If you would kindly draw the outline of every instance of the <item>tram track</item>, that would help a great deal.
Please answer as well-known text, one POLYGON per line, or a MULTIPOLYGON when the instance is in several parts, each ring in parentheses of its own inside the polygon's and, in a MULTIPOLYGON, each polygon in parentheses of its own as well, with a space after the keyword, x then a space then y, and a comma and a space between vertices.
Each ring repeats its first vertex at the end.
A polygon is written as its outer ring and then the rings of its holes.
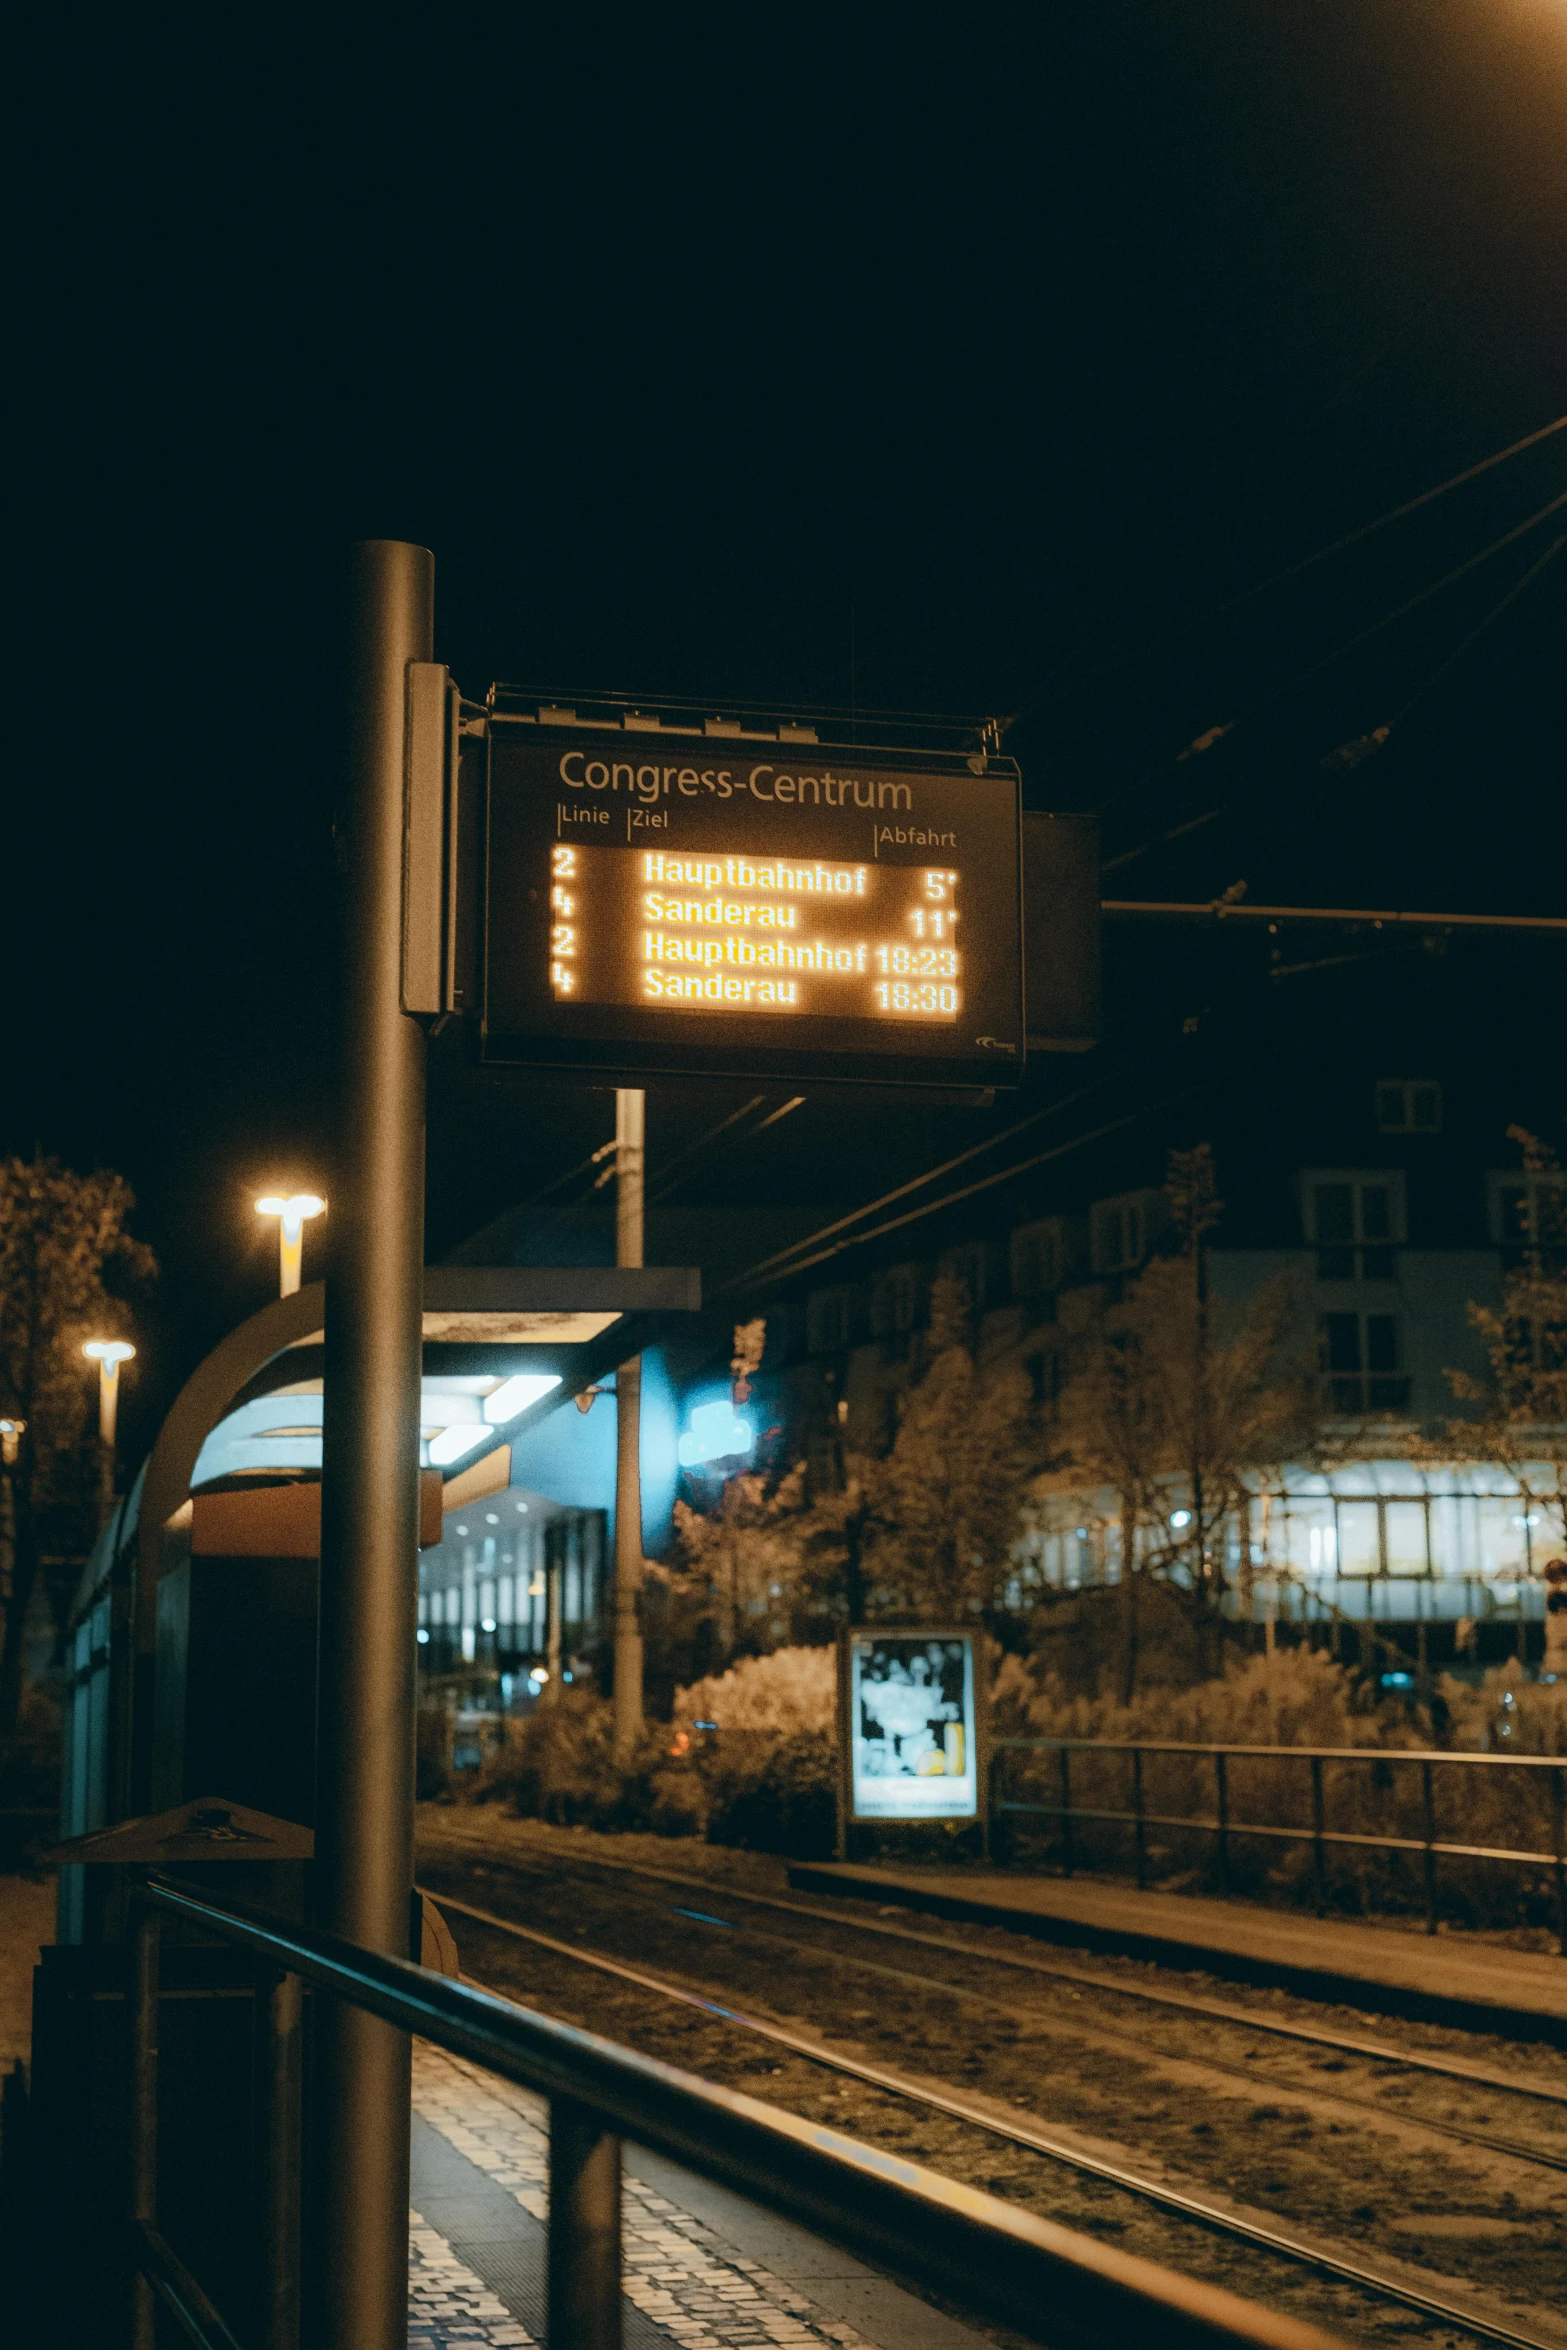
MULTIPOLYGON (((894 2099, 1010 2144, 1169 2216, 1416 2314, 1422 2321, 1518 2350, 1559 2350, 1565 2337, 1550 2324, 1539 2334, 1476 2301, 1443 2298, 1451 2280, 1433 2279, 1444 2291, 1423 2290, 1418 2271, 1368 2264, 1357 2249, 1270 2224, 1272 2214, 1229 2208, 1186 2180, 1151 2177, 1124 2148, 1009 2112, 944 2080, 868 2060, 730 1996, 710 1978, 660 1964, 659 1971, 505 1917, 436 1884, 430 1894, 476 1924, 628 1986, 647 1997, 682 2006, 884 2098, 894 2099)), ((441 1839, 449 1859, 482 1864, 556 1892, 593 1884, 595 1871, 619 1881, 607 1889, 623 1895, 630 1879, 699 1895, 722 1910, 731 1904, 815 1919, 856 1938, 877 1932, 966 1963, 982 1955, 946 1939, 876 1920, 845 1918, 809 1905, 635 1862, 606 1861, 600 1855, 497 1854, 492 1846, 459 1834, 441 1839)), ((1495 2093, 1515 2084, 1498 2070, 1260 2017, 1237 2005, 1125 1984, 1118 1977, 1029 1959, 1024 1968, 1065 1984, 1187 2009, 1198 2017, 1254 2031, 1273 2030, 1384 2065, 1410 2064, 1495 2093)), ((761 1929, 755 1922, 638 1895, 634 1903, 696 1928, 735 1930, 800 1955, 847 1965, 908 1989, 982 2006, 1049 2033, 1050 2020, 963 1984, 761 1929)), ((1317 2086, 1310 2097, 1369 2112, 1409 2132, 1456 2138, 1511 2161, 1556 2171, 1567 2169, 1562 2158, 1317 2086)), ((1257 2088, 1256 2073, 1206 2055, 1195 2062, 1257 2088)), ((1094 2027, 1070 2015, 1054 2028, 1101 2038, 1094 2027)), ((982 1963, 1010 1964, 1015 1954, 985 1951, 982 1963)), ((1123 2035, 1111 2035, 1146 2058, 1150 2051, 1123 2035)), ((1567 2105, 1567 2095, 1544 2084, 1549 2100, 1567 2105)))
MULTIPOLYGON (((985 1947, 878 1919, 839 1912, 821 1904, 777 1896, 596 1853, 577 1864, 592 1870, 643 1878, 779 1914, 821 1922, 847 1936, 871 1936, 936 1952, 950 1961, 999 1968, 1189 2016, 1376 2064, 1567 2109, 1567 2085, 1514 2075, 1478 2061, 1395 2045, 1267 2014, 1238 2003, 1130 1982, 1121 1976, 1042 1959, 1027 1953, 985 1947)), ((1550 2168, 1567 2170, 1567 2157, 1420 2117, 1400 2116, 1443 2134, 1550 2168)), ((504 1866, 539 1877, 560 1868, 555 1857, 505 1854, 504 1866)), ((1388 2110, 1342 2091, 1314 2087, 1313 2094, 1373 2111, 1388 2110)), ((955 1997, 984 1996, 940 1976, 914 1978, 955 1997)), ((497 1856, 480 1839, 450 1838, 494 1866, 497 1856)), ((1245 2079, 1256 2076, 1208 2054, 1201 2061, 1245 2079)), ((688 1911, 696 1921, 725 1926, 736 1922, 688 1911)), ((781 1937, 797 1949, 819 1949, 819 1945, 781 1937)))

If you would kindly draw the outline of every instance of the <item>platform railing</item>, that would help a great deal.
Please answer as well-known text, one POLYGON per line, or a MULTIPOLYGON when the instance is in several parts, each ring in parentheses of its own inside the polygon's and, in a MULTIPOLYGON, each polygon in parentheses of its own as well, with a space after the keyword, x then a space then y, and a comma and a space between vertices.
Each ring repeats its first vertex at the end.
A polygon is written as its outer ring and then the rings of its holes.
POLYGON ((1151 1740, 1014 1738, 997 1740, 992 1751, 991 1810, 997 1824, 1010 1815, 1032 1815, 1060 1822, 1060 1866, 1069 1878, 1079 1864, 1075 1822, 1115 1823, 1130 1828, 1136 1884, 1147 1885, 1149 1828, 1211 1835, 1220 1891, 1231 1891, 1231 1841, 1242 1838, 1311 1845, 1318 1913, 1328 1907, 1327 1858, 1330 1847, 1418 1855, 1422 1863, 1427 1933, 1436 1934, 1441 1920, 1438 1863, 1442 1859, 1477 1861, 1552 1872, 1558 1948, 1567 1957, 1567 1756, 1519 1756, 1447 1750, 1220 1744, 1151 1740), (1552 1808, 1552 1850, 1540 1851, 1443 1839, 1437 1829, 1437 1773, 1461 1770, 1549 1775, 1542 1783, 1552 1808), (1326 1763, 1419 1773, 1421 1833, 1417 1837, 1328 1827, 1324 1769, 1326 1763), (1240 1759, 1303 1767, 1309 1773, 1310 1823, 1297 1825, 1235 1816, 1230 1762, 1240 1759), (1161 1756, 1201 1757, 1211 1767, 1214 1809, 1211 1814, 1163 1811, 1148 1806, 1146 1759, 1161 1756), (1074 1801, 1072 1757, 1125 1756, 1129 1804, 1119 1807, 1074 1801), (1014 1791, 1010 1756, 1025 1753, 1056 1757, 1057 1802, 1022 1800, 1014 1791))
POLYGON ((1051 2350, 1102 2350, 1107 2341, 1201 2350, 1336 2350, 1332 2337, 1064 2229, 914 2163, 457 1980, 152 1879, 136 1895, 130 1947, 131 2259, 136 2279, 133 2339, 150 2346, 155 2296, 199 2350, 296 2350, 300 2340, 299 2067, 301 1982, 348 2002, 549 2100, 548 2341, 557 2350, 618 2350, 621 2342, 621 2141, 653 2150, 894 2274, 908 2277, 1051 2350), (265 2268, 261 2341, 242 2344, 159 2228, 156 2196, 159 1946, 164 1917, 251 1951, 258 1963, 265 2268))

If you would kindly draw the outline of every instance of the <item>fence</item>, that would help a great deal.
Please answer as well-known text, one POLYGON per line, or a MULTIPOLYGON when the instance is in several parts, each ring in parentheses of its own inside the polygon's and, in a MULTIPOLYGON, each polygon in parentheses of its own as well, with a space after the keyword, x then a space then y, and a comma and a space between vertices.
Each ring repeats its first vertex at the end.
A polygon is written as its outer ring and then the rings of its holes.
POLYGON ((1346 1849, 1419 1861, 1428 1933, 1436 1933, 1441 1915, 1438 1863, 1499 1864, 1551 1875, 1558 1949, 1567 1957, 1567 1757, 1507 1756, 1425 1750, 1200 1744, 1175 1741, 1003 1739, 993 1748, 992 1804, 999 1826, 1012 1814, 1057 1820, 1059 1863, 1069 1877, 1082 1862, 1111 1867, 1125 1853, 1093 1833, 1093 1824, 1129 1829, 1137 1885, 1148 1883, 1150 1828, 1205 1842, 1223 1894, 1234 1890, 1236 1839, 1309 1847, 1317 1912, 1329 1906, 1329 1853, 1346 1849), (1495 1821, 1502 1833, 1525 1834, 1545 1803, 1550 1807, 1551 1851, 1530 1850, 1519 1845, 1442 1838, 1438 1827, 1437 1774, 1473 1773, 1464 1797, 1467 1818, 1495 1821), (1369 1772, 1371 1796, 1392 1794, 1396 1823, 1417 1833, 1391 1833, 1329 1825, 1329 1795, 1363 1818, 1369 1772), (1025 1754, 1055 1757, 1056 1801, 1027 1801, 1017 1791, 1019 1768, 1011 1758, 1025 1754), (1237 1775, 1266 1788, 1267 1819, 1244 1818, 1236 1810, 1237 1775), (1174 1788, 1179 1809, 1151 1807, 1147 1797, 1152 1764, 1174 1788), (1202 1777, 1212 1786, 1212 1814, 1195 1812, 1202 1777), (1295 1765, 1295 1782, 1280 1789, 1277 1773, 1295 1765), (1129 1803, 1111 1804, 1117 1778, 1129 1803), (1074 1795, 1073 1758, 1080 1759, 1074 1795))
POLYGON ((619 2350, 621 2339, 621 2138, 629 2138, 869 2259, 1056 2350, 1097 2350, 1106 2341, 1132 2341, 1174 2350, 1336 2350, 1328 2336, 1055 2226, 909 2162, 475 1988, 307 1929, 285 1927, 249 1910, 226 1909, 165 1881, 151 1880, 138 1892, 131 1941, 131 2229, 136 2350, 151 2350, 155 2295, 199 2350, 241 2350, 235 2336, 156 2224, 159 1933, 163 1915, 251 1951, 260 1966, 261 2199, 264 2243, 264 2350, 298 2350, 300 2335, 300 1991, 304 1981, 549 2099, 548 2342, 575 2350, 619 2350))

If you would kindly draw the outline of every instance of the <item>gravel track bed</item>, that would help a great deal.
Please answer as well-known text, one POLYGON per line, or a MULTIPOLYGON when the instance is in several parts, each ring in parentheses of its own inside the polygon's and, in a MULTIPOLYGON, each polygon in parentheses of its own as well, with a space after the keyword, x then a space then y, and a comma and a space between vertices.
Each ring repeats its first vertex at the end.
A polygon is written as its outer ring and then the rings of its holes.
MULTIPOLYGON (((1027 2114, 1093 2153, 1261 2214, 1445 2297, 1446 2286, 1479 2299, 1495 2321, 1567 2341, 1553 2317, 1567 2269, 1567 2177, 1506 2153, 1437 2136, 1436 2122, 1567 2155, 1567 2110, 1291 2043, 1222 2022, 1067 1986, 997 1963, 1027 1941, 992 1928, 939 1934, 940 1950, 870 1937, 855 1923, 755 1911, 721 1893, 780 1889, 782 1869, 691 1870, 708 1888, 703 1895, 610 1865, 640 1860, 620 1837, 595 1867, 596 1837, 437 1813, 422 1820, 422 1882, 590 1949, 662 1973, 830 2040, 835 2048, 1027 2114)), ((465 1968, 498 1989, 975 2183, 1055 2220, 1366 2342, 1458 2343, 1472 2338, 1153 2209, 1120 2190, 861 2083, 847 2083, 725 2026, 459 1918, 465 1968)), ((1542 2054, 1464 2035, 1377 2026, 1378 2040, 1477 2058, 1506 2072, 1542 2054)), ((1259 1994, 1254 2004, 1334 2030, 1333 2011, 1259 1994)), ((645 1862, 684 1875, 689 1849, 661 1846, 645 1862)), ((1116 1970, 1132 1989, 1159 1981, 1159 1971, 1128 1962, 1116 1970)), ((1343 2027, 1365 2038, 1365 2017, 1343 2027)))

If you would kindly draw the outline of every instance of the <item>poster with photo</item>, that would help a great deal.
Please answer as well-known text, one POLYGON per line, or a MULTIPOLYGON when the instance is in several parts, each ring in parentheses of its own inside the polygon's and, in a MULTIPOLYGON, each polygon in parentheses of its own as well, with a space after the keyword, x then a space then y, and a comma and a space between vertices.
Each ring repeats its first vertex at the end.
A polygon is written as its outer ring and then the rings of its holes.
POLYGON ((906 1630, 852 1634, 847 1643, 847 1711, 850 1751, 849 1816, 859 1820, 907 1820, 976 1817, 979 1806, 973 1635, 906 1630))

